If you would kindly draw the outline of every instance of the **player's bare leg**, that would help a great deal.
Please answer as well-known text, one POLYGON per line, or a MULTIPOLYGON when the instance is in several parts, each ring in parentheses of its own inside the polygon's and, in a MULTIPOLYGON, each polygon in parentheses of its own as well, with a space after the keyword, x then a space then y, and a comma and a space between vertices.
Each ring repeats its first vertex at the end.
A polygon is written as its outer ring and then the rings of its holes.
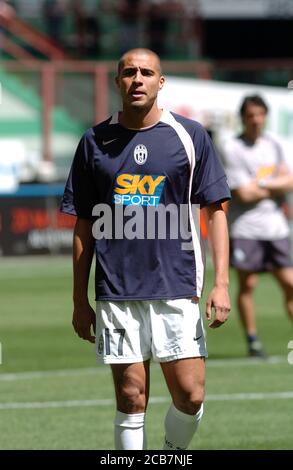
POLYGON ((205 361, 202 357, 182 359, 160 364, 173 402, 168 411, 165 421, 165 440, 164 449, 186 449, 197 429, 203 413, 204 390, 205 378, 205 361))
POLYGON ((255 309, 253 297, 254 290, 257 284, 257 275, 254 273, 243 271, 237 271, 238 276, 239 288, 237 298, 237 302, 241 321, 245 330, 247 335, 251 335, 256 334, 257 330, 256 325, 255 313, 255 309))
POLYGON ((283 291, 284 295, 287 312, 289 316, 289 317, 293 322, 293 268, 289 267, 288 268, 284 268, 278 269, 273 271, 273 274, 278 281, 283 291))
POLYGON ((115 389, 117 408, 115 423, 115 446, 116 450, 139 450, 146 449, 146 437, 144 427, 145 412, 147 407, 149 395, 149 361, 144 362, 128 364, 112 364, 111 366, 115 389))
POLYGON ((254 299, 253 298, 254 290, 257 284, 257 274, 239 270, 237 271, 238 277, 238 289, 237 299, 238 309, 243 327, 246 333, 246 337, 248 344, 249 354, 254 357, 267 357, 258 338, 257 333, 254 299))

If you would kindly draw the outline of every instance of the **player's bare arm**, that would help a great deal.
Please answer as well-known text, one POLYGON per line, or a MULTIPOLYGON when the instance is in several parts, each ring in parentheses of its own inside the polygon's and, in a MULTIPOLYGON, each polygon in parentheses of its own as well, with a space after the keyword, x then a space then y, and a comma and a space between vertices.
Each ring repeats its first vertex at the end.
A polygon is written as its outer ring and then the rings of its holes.
POLYGON ((253 179, 246 185, 238 188, 232 191, 232 196, 237 198, 242 204, 249 204, 258 202, 269 197, 270 197, 270 192, 268 188, 260 187, 257 179, 253 179))
POLYGON ((72 324, 78 336, 93 343, 95 341, 95 337, 92 333, 91 327, 95 332, 95 326, 96 318, 95 313, 88 301, 88 284, 90 271, 94 250, 94 239, 92 233, 92 220, 78 218, 77 219, 74 231, 73 244, 73 273, 74 277, 73 282, 73 297, 74 307, 72 324))
POLYGON ((263 183, 262 183, 265 187, 265 189, 269 190, 272 197, 285 194, 289 192, 293 191, 293 174, 291 173, 286 173, 288 174, 283 174, 274 178, 263 183))
POLYGON ((230 300, 228 291, 229 281, 229 270, 228 266, 229 254, 229 249, 228 232, 226 216, 221 204, 212 204, 204 208, 205 217, 208 229, 210 246, 215 272, 214 286, 208 297, 206 307, 206 316, 209 322, 209 328, 216 328, 225 323, 228 318, 230 307, 230 300))

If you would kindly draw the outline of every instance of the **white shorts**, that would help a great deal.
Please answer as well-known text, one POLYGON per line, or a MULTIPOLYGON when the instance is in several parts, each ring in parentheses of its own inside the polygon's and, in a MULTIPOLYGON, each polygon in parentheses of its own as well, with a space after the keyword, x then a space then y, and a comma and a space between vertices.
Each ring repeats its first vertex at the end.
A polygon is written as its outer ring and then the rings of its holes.
POLYGON ((133 301, 97 301, 96 349, 98 362, 107 364, 124 363, 133 363, 145 361, 151 358, 158 362, 166 362, 178 359, 193 357, 207 357, 205 337, 198 302, 191 299, 178 299, 174 300, 133 301))

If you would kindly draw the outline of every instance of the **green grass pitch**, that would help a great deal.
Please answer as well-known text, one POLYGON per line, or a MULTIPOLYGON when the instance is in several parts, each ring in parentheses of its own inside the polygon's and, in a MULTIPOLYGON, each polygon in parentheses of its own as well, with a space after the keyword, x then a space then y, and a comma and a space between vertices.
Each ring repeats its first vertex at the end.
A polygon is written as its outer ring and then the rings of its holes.
MULTIPOLYGON (((2 361, 0 368, 0 449, 113 449, 113 422, 115 409, 111 375, 107 366, 96 366, 93 346, 79 339, 74 333, 71 326, 71 262, 70 257, 49 257, 0 259, 0 337, 2 361)), ((207 363, 207 376, 205 414, 199 432, 192 442, 191 449, 292 449, 293 365, 288 364, 288 342, 293 339, 293 329, 284 312, 280 291, 271 277, 261 276, 256 296, 259 331, 269 354, 273 357, 271 361, 265 362, 246 358, 245 342, 239 324, 234 300, 236 285, 233 271, 231 277, 231 294, 233 306, 229 322, 222 328, 212 331, 207 328, 209 355, 207 363)), ((146 421, 149 449, 161 449, 164 417, 169 405, 169 398, 159 366, 152 363, 151 374, 151 398, 146 421)), ((212 271, 208 268, 205 294, 211 285, 212 271)))

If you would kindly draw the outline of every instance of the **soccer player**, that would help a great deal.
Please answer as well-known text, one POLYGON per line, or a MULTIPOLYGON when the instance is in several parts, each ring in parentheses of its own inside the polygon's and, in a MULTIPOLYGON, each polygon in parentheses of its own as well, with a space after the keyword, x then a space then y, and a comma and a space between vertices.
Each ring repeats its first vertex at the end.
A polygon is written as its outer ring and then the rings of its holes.
POLYGON ((117 409, 115 420, 115 449, 146 449, 144 423, 149 394, 149 369, 151 357, 160 364, 173 401, 166 415, 164 449, 185 449, 189 444, 203 415, 206 345, 198 303, 203 283, 203 256, 197 229, 193 219, 191 203, 205 208, 215 268, 214 286, 207 300, 206 313, 210 328, 217 328, 227 321, 230 304, 228 292, 228 232, 225 214, 220 203, 231 198, 225 174, 207 134, 200 124, 157 107, 157 96, 165 81, 158 56, 148 49, 134 49, 125 53, 119 62, 116 83, 122 99, 122 111, 88 130, 79 143, 66 186, 62 204, 62 211, 77 216, 73 243, 74 287, 73 298, 74 302, 73 325, 76 332, 83 339, 94 342, 96 338, 90 329, 96 330, 97 360, 111 365, 116 395, 117 409), (96 315, 89 302, 87 292, 89 274, 94 250, 96 254, 96 315), (187 230, 176 230, 185 218, 187 207, 187 230))
POLYGON ((257 333, 253 296, 257 281, 257 273, 269 271, 275 276, 283 291, 289 316, 293 319, 293 270, 290 256, 289 227, 282 209, 283 194, 293 189, 293 177, 286 165, 281 147, 273 137, 264 132, 265 122, 269 107, 259 95, 246 96, 241 105, 240 110, 243 126, 243 133, 227 142, 223 153, 228 179, 233 196, 229 210, 231 249, 231 263, 237 270, 239 287, 237 300, 240 316, 246 335, 249 355, 259 357, 267 357, 257 333))

